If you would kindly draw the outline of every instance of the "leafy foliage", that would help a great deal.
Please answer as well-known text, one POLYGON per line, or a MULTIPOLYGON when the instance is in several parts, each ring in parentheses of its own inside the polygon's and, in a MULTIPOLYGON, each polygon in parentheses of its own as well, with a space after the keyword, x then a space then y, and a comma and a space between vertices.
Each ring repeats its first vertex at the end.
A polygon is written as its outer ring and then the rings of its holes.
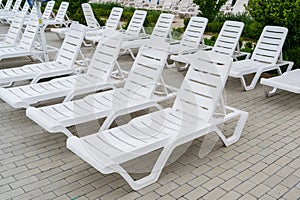
POLYGON ((291 0, 287 1, 277 0, 249 0, 248 7, 247 9, 252 17, 262 24, 262 27, 266 25, 275 25, 287 27, 289 31, 285 44, 285 51, 283 52, 287 53, 285 58, 294 61, 297 66, 300 67, 300 51, 299 53, 300 44, 300 0, 291 0))
POLYGON ((219 12, 220 9, 222 5, 224 5, 227 0, 194 0, 193 2, 198 5, 199 5, 200 12, 200 16, 202 16, 208 18, 209 22, 211 22, 215 20, 215 18, 219 12))

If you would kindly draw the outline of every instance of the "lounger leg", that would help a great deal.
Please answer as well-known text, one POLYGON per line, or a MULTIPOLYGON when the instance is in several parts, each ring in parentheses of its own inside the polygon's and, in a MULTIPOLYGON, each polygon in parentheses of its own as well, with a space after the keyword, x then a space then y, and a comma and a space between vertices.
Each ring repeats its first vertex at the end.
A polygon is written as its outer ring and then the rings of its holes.
POLYGON ((248 91, 254 89, 262 73, 261 71, 260 71, 256 73, 249 86, 248 84, 247 86, 244 76, 240 77, 241 83, 244 89, 244 90, 248 91))
POLYGON ((120 174, 128 183, 131 187, 132 189, 137 190, 141 189, 157 181, 169 157, 176 146, 170 145, 166 147, 165 147, 160 154, 151 172, 148 176, 144 177, 141 179, 134 181, 131 177, 124 169, 124 168, 119 165, 113 167, 117 170, 115 171, 120 174))
POLYGON ((277 88, 273 88, 272 90, 269 89, 270 87, 263 85, 264 91, 266 96, 269 97, 274 96, 277 90, 277 88))
POLYGON ((248 117, 248 113, 243 111, 228 107, 226 108, 233 111, 233 112, 226 115, 224 121, 225 122, 234 118, 239 117, 239 119, 238 121, 235 129, 233 135, 227 138, 224 135, 216 126, 214 131, 215 131, 221 139, 225 145, 226 146, 228 146, 234 143, 239 139, 248 117))

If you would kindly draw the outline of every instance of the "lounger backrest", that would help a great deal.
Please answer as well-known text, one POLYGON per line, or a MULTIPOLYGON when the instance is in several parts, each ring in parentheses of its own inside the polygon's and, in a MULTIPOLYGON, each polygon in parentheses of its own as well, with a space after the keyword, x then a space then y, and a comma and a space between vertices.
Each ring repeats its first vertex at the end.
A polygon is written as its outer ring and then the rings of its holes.
POLYGON ((91 28, 100 28, 100 26, 94 15, 93 11, 90 4, 88 3, 85 3, 81 4, 83 12, 85 17, 85 21, 86 21, 88 27, 91 28))
POLYGON ((3 10, 7 11, 11 10, 12 5, 13 1, 14 0, 7 0, 7 1, 5 5, 3 10))
POLYGON ((27 1, 26 0, 24 4, 21 12, 25 14, 27 14, 30 7, 27 1))
POLYGON ((121 45, 123 40, 122 36, 118 32, 110 30, 105 30, 102 35, 99 44, 98 44, 93 56, 90 64, 88 68, 87 73, 104 81, 109 81, 113 69, 117 61, 118 56, 119 56, 121 45))
POLYGON ((22 1, 23 0, 16 0, 14 5, 12 9, 13 12, 15 12, 19 11, 22 1))
POLYGON ((35 6, 31 7, 31 9, 30 16, 33 17, 37 16, 37 10, 36 6, 35 6))
POLYGON ((173 0, 164 0, 163 5, 162 6, 163 10, 170 10, 171 6, 172 8, 173 0))
POLYGON ((3 9, 3 4, 2 0, 0 0, 0 9, 3 9))
POLYGON ((65 17, 69 6, 69 2, 63 2, 61 3, 56 15, 55 20, 55 21, 59 21, 59 22, 63 21, 65 17))
POLYGON ((20 12, 21 13, 15 13, 11 23, 8 31, 5 37, 3 42, 7 44, 8 45, 12 45, 12 46, 16 45, 18 40, 19 40, 22 33, 22 29, 24 20, 25 18, 25 14, 20 12))
POLYGON ((142 10, 135 10, 135 11, 131 19, 126 31, 126 34, 132 36, 138 36, 140 33, 143 27, 144 22, 147 14, 147 12, 142 10))
POLYGON ((186 75, 179 91, 173 107, 174 111, 180 111, 184 115, 186 115, 185 120, 192 119, 197 119, 206 123, 210 123, 220 98, 228 76, 232 63, 232 59, 230 56, 217 53, 209 51, 198 51, 197 53, 189 57, 191 65, 186 75))
POLYGON ((193 16, 195 17, 191 17, 187 27, 184 33, 180 43, 184 46, 193 47, 197 48, 203 36, 208 20, 209 19, 201 17, 197 17, 193 16))
POLYGON ((56 59, 57 62, 63 64, 64 66, 72 68, 80 50, 81 45, 83 41, 86 29, 85 26, 82 25, 78 23, 73 22, 68 30, 68 31, 63 42, 56 59))
POLYGON ((150 37, 150 39, 157 38, 161 38, 166 39, 171 30, 171 25, 172 27, 173 20, 175 16, 173 14, 163 13, 161 13, 157 21, 153 31, 150 37))
POLYGON ((37 17, 31 17, 31 18, 26 27, 20 42, 19 47, 25 50, 30 51, 35 40, 37 35, 38 29, 38 21, 37 17))
POLYGON ((122 15, 123 9, 119 7, 114 7, 111 12, 108 19, 107 20, 105 26, 106 29, 109 29, 116 30, 122 15))
POLYGON ((160 79, 161 74, 167 59, 169 45, 163 40, 161 40, 156 42, 150 41, 144 44, 140 49, 133 65, 125 82, 124 89, 130 91, 132 97, 136 96, 139 98, 149 99, 153 94, 156 88, 157 84, 160 79))
POLYGON ((266 26, 263 30, 263 31, 258 41, 253 53, 252 52, 251 60, 253 60, 261 62, 268 64, 276 64, 281 53, 288 31, 288 29, 284 27, 272 26, 266 26))
POLYGON ((235 50, 237 46, 242 32, 244 27, 244 23, 243 22, 231 21, 225 21, 225 22, 219 34, 215 44, 213 47, 212 51, 223 54, 233 56, 235 50))
POLYGON ((55 3, 55 1, 49 1, 46 6, 44 11, 43 14, 42 18, 45 19, 49 19, 52 13, 55 3))

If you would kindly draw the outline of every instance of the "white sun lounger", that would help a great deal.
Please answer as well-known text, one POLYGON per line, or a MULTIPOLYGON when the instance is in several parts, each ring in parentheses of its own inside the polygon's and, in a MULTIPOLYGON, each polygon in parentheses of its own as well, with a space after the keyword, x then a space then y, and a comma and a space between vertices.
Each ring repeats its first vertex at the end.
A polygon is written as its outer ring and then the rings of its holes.
POLYGON ((132 50, 135 49, 140 48, 142 44, 148 40, 159 41, 160 39, 165 40, 166 40, 168 36, 171 32, 171 27, 175 16, 173 14, 163 13, 159 15, 159 17, 153 30, 151 35, 149 39, 135 39, 137 40, 124 41, 122 45, 122 50, 123 48, 124 52, 129 51, 129 52, 133 59, 135 59, 135 56, 132 50))
POLYGON ((82 99, 49 106, 40 108, 29 107, 26 111, 26 115, 45 129, 50 132, 62 132, 69 137, 74 135, 67 129, 67 127, 101 118, 107 117, 105 122, 103 123, 102 128, 105 129, 110 126, 113 120, 116 116, 126 114, 151 107, 162 108, 156 103, 174 96, 174 94, 171 94, 160 96, 154 94, 155 89, 159 81, 167 58, 168 44, 162 41, 158 47, 141 47, 133 65, 126 80, 125 85, 121 88, 116 89, 90 95, 82 99))
POLYGON ((70 28, 67 35, 64 40, 56 58, 55 61, 26 65, 22 67, 7 69, 0 70, 0 84, 9 83, 10 86, 12 83, 17 81, 33 79, 31 84, 38 82, 41 78, 48 78, 63 75, 70 74, 75 72, 74 63, 78 55, 84 37, 85 27, 77 23, 73 23, 70 28))
POLYGON ((262 78, 260 82, 263 86, 264 84, 265 91, 267 96, 271 96, 275 94, 278 88, 279 89, 284 90, 298 94, 300 94, 300 69, 295 69, 297 70, 288 71, 284 73, 280 76, 278 76, 266 79, 267 78, 262 78), (272 90, 269 90, 268 86, 272 88, 272 90))
POLYGON ((113 69, 116 65, 118 56, 120 52, 120 48, 122 41, 122 37, 109 31, 104 33, 103 37, 104 37, 98 45, 86 73, 59 78, 57 78, 44 82, 10 88, 0 88, 0 97, 10 105, 15 108, 26 108, 35 103, 46 100, 62 97, 66 97, 65 101, 71 100, 74 96, 111 88, 114 88, 116 84, 123 82, 123 80, 116 80, 111 77, 113 69))
MULTIPOLYGON (((106 25, 102 27, 98 28, 93 26, 94 27, 88 27, 85 39, 91 41, 95 40, 96 43, 97 41, 98 43, 99 39, 97 36, 101 36, 102 33, 105 28, 108 29, 116 30, 118 26, 122 15, 123 9, 119 7, 114 7, 111 12, 106 22, 106 25), (94 39, 94 38, 96 35, 96 39, 94 39)), ((65 34, 68 29, 68 27, 65 27, 61 28, 51 28, 50 31, 56 33, 61 37, 65 34)), ((88 19, 90 19, 90 14, 92 11, 91 9, 90 12, 88 12, 87 16, 85 15, 88 19)), ((92 8, 90 6, 86 6, 85 4, 84 8, 86 9, 90 9, 92 8)), ((89 44, 85 43, 86 46, 89 46, 89 44)), ((87 20, 86 18, 86 20, 90 22, 92 20, 87 20)), ((97 22, 95 22, 91 24, 95 24, 97 22)))
POLYGON ((138 190, 151 184, 157 181, 169 157, 175 148, 181 145, 192 141, 197 138, 213 132, 216 132, 226 146, 238 141, 248 116, 246 112, 240 111, 235 109, 230 113, 218 118, 214 116, 215 111, 222 94, 223 89, 226 82, 232 61, 232 57, 225 55, 220 55, 214 52, 207 52, 201 51, 193 56, 191 62, 192 63, 179 91, 173 107, 165 109, 133 119, 127 124, 93 134, 80 138, 74 136, 67 138, 67 147, 78 156, 102 173, 106 174, 115 172, 120 174, 134 190, 138 190), (151 172, 151 173, 140 179, 134 180, 126 170, 121 165, 126 162, 130 162, 131 160, 155 151, 162 149, 151 172), (239 117, 239 121, 231 137, 226 138, 217 126, 235 117, 239 117))
MULTIPOLYGON (((250 59, 238 61, 234 63, 230 72, 229 76, 236 78, 240 78, 243 87, 246 91, 254 89, 262 73, 268 71, 273 70, 277 70, 280 75, 281 73, 280 66, 287 65, 291 65, 292 63, 283 61, 280 60, 283 45, 289 29, 283 27, 271 26, 266 26, 263 31, 252 54, 250 59), (255 74, 249 85, 248 86, 244 77, 244 76, 249 74, 255 74)), ((291 69, 291 66, 289 66, 288 69, 291 69)))
MULTIPOLYGON (((243 22, 231 21, 225 21, 225 22, 212 49, 211 51, 214 52, 226 55, 230 55, 230 56, 234 57, 235 50, 238 44, 239 39, 242 33, 244 27, 244 23, 243 22)), ((179 69, 186 69, 189 65, 189 60, 185 58, 185 55, 172 55, 170 58, 176 62, 179 62, 185 64, 184 66, 179 69)))
POLYGON ((13 18, 15 14, 19 12, 20 10, 21 5, 22 1, 23 0, 16 0, 12 9, 12 10, 7 11, 3 12, 0 12, 0 21, 6 21, 7 18, 13 18))
MULTIPOLYGON (((174 44, 170 46, 169 54, 181 55, 186 54, 193 53, 200 49, 200 42, 201 42, 208 20, 207 18, 199 17, 191 17, 187 27, 181 39, 179 44, 174 44)), ((175 63, 171 64, 175 66, 175 63)))
POLYGON ((8 13, 6 12, 11 11, 13 0, 7 0, 5 5, 3 9, 0 10, 0 16, 1 14, 2 13, 8 13))
POLYGON ((13 47, 16 46, 22 35, 22 29, 25 17, 25 14, 20 12, 21 13, 16 13, 8 30, 7 34, 3 35, 4 39, 1 41, 0 42, 0 49, 3 48, 13 47))
MULTIPOLYGON (((127 28, 125 32, 121 32, 124 34, 122 34, 124 41, 138 39, 141 32, 145 32, 143 29, 143 24, 145 20, 147 13, 146 11, 140 10, 135 10, 133 15, 127 28)), ((95 43, 99 42, 100 38, 100 35, 88 36, 87 34, 86 39, 94 42, 95 43)))
POLYGON ((20 42, 16 47, 14 47, 0 48, 0 61, 4 59, 11 58, 21 57, 30 56, 34 56, 35 54, 32 49, 33 48, 33 44, 36 38, 38 30, 38 19, 31 19, 29 23, 27 25, 20 42))
POLYGON ((69 2, 61 2, 60 6, 58 10, 54 19, 50 18, 52 11, 50 12, 51 13, 47 12, 47 18, 45 15, 45 19, 43 16, 43 21, 44 27, 45 29, 48 25, 52 25, 56 27, 66 26, 67 27, 71 22, 67 15, 67 11, 69 6, 69 2))
MULTIPOLYGON (((55 1, 50 1, 48 2, 47 2, 46 6, 42 15, 42 19, 48 21, 46 20, 50 20, 51 15, 55 4, 55 1)), ((26 25, 32 16, 33 17, 37 17, 37 10, 35 6, 33 6, 30 13, 27 17, 24 23, 24 25, 26 25)), ((44 24, 44 21, 43 22, 44 24)))

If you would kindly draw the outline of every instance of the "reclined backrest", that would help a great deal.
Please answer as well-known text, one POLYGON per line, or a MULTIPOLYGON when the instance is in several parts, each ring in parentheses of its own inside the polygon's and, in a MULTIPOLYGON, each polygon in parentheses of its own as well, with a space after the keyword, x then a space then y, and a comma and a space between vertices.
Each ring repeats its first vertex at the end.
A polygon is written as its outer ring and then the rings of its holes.
POLYGON ((265 26, 261 35, 258 41, 253 53, 252 52, 251 60, 262 62, 268 64, 276 64, 280 55, 288 32, 288 29, 284 27, 274 26, 265 26))
POLYGON ((69 6, 69 2, 63 2, 61 3, 56 15, 55 20, 55 21, 59 21, 59 22, 63 21, 65 17, 69 6))
POLYGON ((88 27, 91 28, 100 28, 100 26, 94 15, 93 11, 90 4, 88 3, 85 3, 81 4, 83 12, 85 17, 85 21, 86 21, 88 27))
POLYGON ((103 35, 102 33, 101 39, 96 48, 89 66, 88 67, 87 73, 104 81, 108 81, 110 78, 113 69, 117 61, 117 59, 119 55, 121 46, 123 39, 118 32, 110 30, 104 30, 103 35))
POLYGON ((140 33, 143 27, 143 24, 145 20, 147 13, 146 11, 140 10, 135 10, 135 11, 126 30, 126 34, 129 35, 134 36, 138 36, 140 33))
POLYGON ((14 5, 12 9, 13 12, 15 12, 19 11, 22 1, 23 0, 16 0, 14 5))
POLYGON ((166 39, 171 30, 171 26, 173 22, 173 20, 175 16, 173 14, 163 13, 161 13, 157 21, 153 31, 150 37, 150 39, 155 38, 161 38, 166 39))
POLYGON ((238 42, 244 27, 244 23, 243 22, 231 21, 225 21, 225 22, 219 34, 215 44, 213 47, 212 51, 223 54, 233 56, 235 50, 238 44, 238 42))
POLYGON ((38 18, 36 17, 31 17, 31 18, 26 27, 20 42, 19 47, 25 50, 30 51, 36 38, 39 26, 38 25, 38 18))
POLYGON ((73 22, 68 30, 61 47, 58 53, 56 60, 59 63, 63 64, 63 65, 72 68, 76 59, 80 50, 81 45, 85 35, 86 28, 82 25, 78 23, 73 22))
POLYGON ((44 11, 43 14, 42 18, 45 19, 49 19, 52 13, 55 3, 55 1, 49 1, 46 6, 44 11))
POLYGON ((107 20, 105 26, 106 29, 109 29, 116 30, 122 15, 123 9, 119 7, 114 7, 111 12, 108 19, 107 20))
POLYGON ((148 99, 152 96, 155 90, 157 85, 156 85, 160 78, 162 71, 167 59, 169 46, 164 40, 156 41, 149 41, 143 44, 139 51, 134 63, 125 82, 124 89, 131 92, 132 97, 136 96, 140 98, 142 97, 148 99))
POLYGON ((8 45, 12 45, 12 46, 16 45, 18 40, 19 40, 22 33, 22 28, 25 17, 25 14, 21 12, 20 13, 16 13, 15 12, 14 17, 11 23, 8 31, 5 37, 3 42, 7 44, 8 45))
POLYGON ((206 123, 210 123, 211 121, 217 105, 219 101, 229 73, 232 63, 232 59, 229 55, 224 55, 210 51, 198 51, 197 53, 189 57, 191 64, 178 93, 173 108, 175 111, 179 111, 187 117, 182 118, 188 120, 188 118, 192 119, 196 119, 202 121, 206 123))
POLYGON ((7 1, 3 9, 3 10, 7 11, 11 10, 12 5, 13 1, 14 0, 7 0, 7 1))
POLYGON ((193 47, 197 48, 201 40, 205 30, 208 20, 207 18, 199 17, 191 17, 187 27, 184 33, 180 43, 184 46, 193 47))

